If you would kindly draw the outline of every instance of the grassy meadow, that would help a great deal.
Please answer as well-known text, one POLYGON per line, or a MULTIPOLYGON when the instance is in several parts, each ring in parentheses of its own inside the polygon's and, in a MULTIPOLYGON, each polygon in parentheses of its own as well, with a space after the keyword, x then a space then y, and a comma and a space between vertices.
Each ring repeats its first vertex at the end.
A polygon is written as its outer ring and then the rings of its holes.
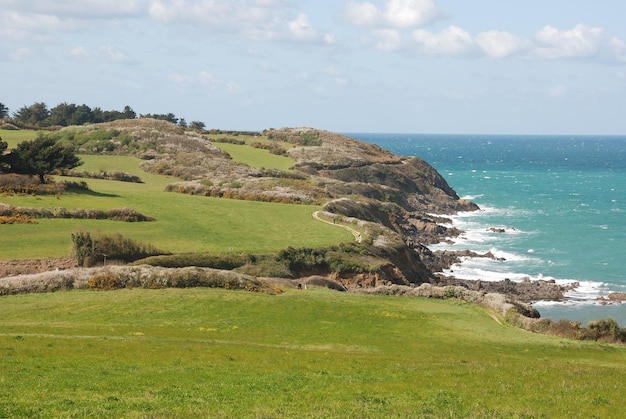
MULTIPOLYGON (((140 169, 141 159, 124 156, 80 155, 84 164, 77 169, 95 172, 117 170, 139 176, 144 183, 133 183, 94 179, 62 178, 67 180, 84 181, 89 185, 90 192, 69 193, 58 196, 42 196, 22 195, 0 196, 0 201, 11 205, 40 208, 91 208, 105 210, 115 208, 130 207, 141 213, 156 218, 155 222, 129 223, 104 220, 40 219, 38 224, 0 225, 0 259, 19 259, 69 256, 71 248, 71 233, 78 229, 108 233, 120 233, 127 237, 149 243, 161 249, 176 253, 181 252, 273 252, 289 246, 308 247, 324 246, 353 240, 349 232, 313 220, 312 214, 319 206, 267 203, 211 198, 164 192, 167 183, 176 182, 175 178, 150 174, 140 169)), ((0 137, 14 144, 29 137, 20 131, 1 131, 0 137)), ((268 151, 245 146, 237 146, 248 149, 250 156, 270 155, 268 151)), ((30 139, 36 135, 31 131, 30 139)))
POLYGON ((183 289, 145 290, 133 289, 107 292, 81 291, 3 297, 0 306, 0 417, 438 417, 524 418, 539 417, 597 418, 620 417, 625 403, 626 347, 567 340, 527 332, 497 323, 481 307, 448 301, 341 293, 324 290, 290 290, 274 296, 215 289, 183 289))

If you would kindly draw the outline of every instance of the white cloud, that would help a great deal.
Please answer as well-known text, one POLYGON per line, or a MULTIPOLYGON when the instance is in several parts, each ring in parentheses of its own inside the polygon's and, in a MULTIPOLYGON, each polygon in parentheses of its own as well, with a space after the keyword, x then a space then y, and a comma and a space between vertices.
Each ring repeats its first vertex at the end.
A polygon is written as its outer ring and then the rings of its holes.
POLYGON ((412 37, 413 40, 421 51, 427 54, 438 55, 451 55, 456 56, 469 54, 474 48, 474 43, 470 34, 464 30, 456 26, 451 26, 436 34, 420 29, 414 31, 412 37))
POLYGON ((322 34, 316 31, 309 22, 307 15, 300 13, 297 18, 287 23, 288 33, 288 39, 296 41, 311 42, 320 42, 328 44, 334 43, 334 36, 331 34, 322 34))
POLYGON ((610 56, 619 62, 624 63, 626 62, 626 42, 618 38, 614 37, 609 40, 608 45, 608 52, 610 56))
POLYGON ((370 2, 350 1, 345 8, 344 15, 345 19, 353 25, 365 27, 404 28, 413 28, 421 26, 432 21, 438 17, 440 13, 433 0, 387 0, 383 8, 378 7, 370 2))
POLYGON ((475 38, 475 42, 489 58, 504 58, 515 54, 521 51, 528 50, 532 46, 529 41, 515 36, 508 32, 496 30, 479 33, 475 38))
POLYGON ((289 30, 295 39, 308 40, 313 39, 317 37, 316 31, 312 28, 307 16, 304 14, 299 14, 297 18, 287 23, 289 30))
POLYGON ((135 16, 147 10, 148 0, 106 0, 108 1, 97 0, 0 0, 0 8, 17 12, 39 15, 55 16, 60 19, 76 18, 81 19, 100 19, 117 18, 135 16))
POLYGON ((166 23, 188 23, 204 27, 208 26, 226 33, 233 33, 242 35, 249 39, 263 41, 284 40, 313 43, 324 43, 329 44, 334 42, 334 35, 318 32, 310 22, 308 16, 302 12, 293 16, 292 0, 231 0, 227 1, 209 0, 151 0, 149 11, 150 16, 154 19, 166 23))
POLYGON ((547 58, 579 58, 592 56, 597 53, 603 43, 602 36, 603 30, 600 28, 594 28, 580 24, 569 30, 560 30, 548 25, 543 28, 536 34, 535 38, 539 46, 535 49, 534 54, 540 57, 547 58))
POLYGON ((437 8, 432 0, 389 0, 386 5, 384 14, 386 21, 395 27, 417 27, 429 22, 438 16, 439 12, 437 8))

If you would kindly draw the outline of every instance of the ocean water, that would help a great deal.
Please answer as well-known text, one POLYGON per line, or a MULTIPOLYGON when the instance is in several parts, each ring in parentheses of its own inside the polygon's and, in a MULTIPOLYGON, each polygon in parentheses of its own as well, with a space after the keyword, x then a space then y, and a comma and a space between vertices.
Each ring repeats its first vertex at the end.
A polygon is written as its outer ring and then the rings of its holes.
POLYGON ((354 138, 379 145, 397 154, 420 157, 437 169, 460 196, 471 199, 481 207, 480 211, 452 216, 453 225, 466 232, 451 244, 437 244, 432 249, 468 249, 483 253, 489 251, 507 260, 465 259, 460 266, 453 266, 448 273, 461 278, 491 280, 553 279, 560 283, 579 282, 580 287, 568 294, 564 302, 537 302, 533 304, 545 318, 564 319, 584 322, 610 317, 626 327, 626 303, 607 304, 598 299, 612 292, 626 292, 626 136, 516 136, 377 134, 347 134, 354 138), (504 233, 489 231, 493 228, 504 229, 504 233))

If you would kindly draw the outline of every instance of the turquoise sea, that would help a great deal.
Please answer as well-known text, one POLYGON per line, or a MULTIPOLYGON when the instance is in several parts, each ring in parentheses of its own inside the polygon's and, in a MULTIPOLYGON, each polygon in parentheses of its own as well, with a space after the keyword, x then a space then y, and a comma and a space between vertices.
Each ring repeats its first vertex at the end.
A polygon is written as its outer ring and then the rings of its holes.
POLYGON ((397 154, 421 157, 437 169, 460 196, 471 199, 482 208, 478 212, 458 214, 452 218, 454 225, 466 233, 454 240, 454 244, 438 244, 431 249, 468 249, 480 252, 490 251, 506 260, 502 262, 483 259, 467 259, 459 266, 452 267, 449 273, 461 278, 491 280, 553 279, 560 283, 580 282, 580 288, 568 294, 565 302, 538 302, 534 304, 542 316, 556 320, 565 319, 584 322, 610 317, 626 327, 626 303, 606 304, 598 299, 612 292, 626 292, 626 136, 539 136, 371 134, 347 134, 354 138, 379 145, 397 154), (502 234, 490 231, 491 227, 506 230, 502 234))

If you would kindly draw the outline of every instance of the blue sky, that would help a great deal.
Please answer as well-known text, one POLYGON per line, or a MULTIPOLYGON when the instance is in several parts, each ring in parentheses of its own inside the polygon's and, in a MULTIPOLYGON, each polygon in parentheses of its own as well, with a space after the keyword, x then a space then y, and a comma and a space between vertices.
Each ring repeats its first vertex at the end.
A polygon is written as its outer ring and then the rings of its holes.
POLYGON ((210 128, 253 130, 291 126, 306 126, 343 132, 465 133, 504 134, 626 134, 626 2, 619 0, 375 0, 0 0, 0 101, 13 111, 38 101, 52 107, 64 102, 121 110, 127 104, 139 113, 173 113, 189 121, 200 120, 210 128))

